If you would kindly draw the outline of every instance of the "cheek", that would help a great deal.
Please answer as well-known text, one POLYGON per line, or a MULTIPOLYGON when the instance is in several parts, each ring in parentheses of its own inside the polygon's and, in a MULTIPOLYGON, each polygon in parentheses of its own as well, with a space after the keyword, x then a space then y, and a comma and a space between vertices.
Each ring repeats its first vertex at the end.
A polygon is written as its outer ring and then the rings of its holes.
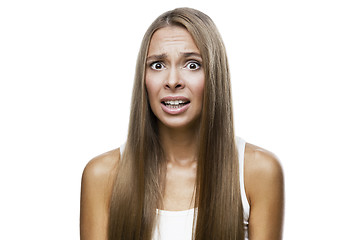
POLYGON ((149 102, 151 107, 153 108, 157 101, 158 94, 159 90, 159 87, 156 81, 154 81, 154 79, 148 76, 146 76, 145 79, 145 85, 147 92, 149 102))
POLYGON ((150 80, 152 79, 150 78, 146 75, 145 80, 145 86, 149 97, 150 99, 153 94, 155 86, 154 85, 154 81, 150 80))
POLYGON ((204 74, 198 74, 200 75, 195 78, 197 79, 193 79, 192 84, 192 88, 195 95, 201 102, 203 98, 203 96, 205 85, 205 79, 204 74))

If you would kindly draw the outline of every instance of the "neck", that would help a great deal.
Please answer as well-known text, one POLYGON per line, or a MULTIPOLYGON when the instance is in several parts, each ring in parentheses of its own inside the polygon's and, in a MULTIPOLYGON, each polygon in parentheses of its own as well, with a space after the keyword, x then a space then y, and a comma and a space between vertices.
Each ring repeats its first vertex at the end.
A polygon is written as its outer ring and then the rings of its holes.
POLYGON ((159 134, 161 143, 163 147, 166 159, 168 163, 174 164, 182 166, 192 166, 196 161, 197 152, 198 146, 198 128, 196 129, 191 128, 185 129, 177 129, 169 128, 161 124, 160 123, 159 130, 159 134))

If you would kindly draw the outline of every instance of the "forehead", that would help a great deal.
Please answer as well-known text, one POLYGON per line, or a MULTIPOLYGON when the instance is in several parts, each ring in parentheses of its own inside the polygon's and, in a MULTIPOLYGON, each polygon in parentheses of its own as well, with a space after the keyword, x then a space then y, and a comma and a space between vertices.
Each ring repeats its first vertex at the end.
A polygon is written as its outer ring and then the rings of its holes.
POLYGON ((193 39, 191 35, 184 27, 176 26, 169 26, 162 28, 158 29, 153 35, 150 42, 148 54, 149 55, 153 53, 160 53, 167 50, 177 48, 182 51, 190 51, 200 53, 200 52, 193 39))

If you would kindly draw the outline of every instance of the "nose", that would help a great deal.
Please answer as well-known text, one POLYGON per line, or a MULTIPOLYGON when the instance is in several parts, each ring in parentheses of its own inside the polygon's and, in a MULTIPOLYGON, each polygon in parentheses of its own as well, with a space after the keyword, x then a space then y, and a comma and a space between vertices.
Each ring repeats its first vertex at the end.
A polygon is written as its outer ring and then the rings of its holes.
POLYGON ((181 69, 176 69, 178 68, 175 67, 171 68, 168 74, 165 84, 165 88, 168 89, 173 90, 180 89, 184 88, 184 83, 181 76, 181 69))

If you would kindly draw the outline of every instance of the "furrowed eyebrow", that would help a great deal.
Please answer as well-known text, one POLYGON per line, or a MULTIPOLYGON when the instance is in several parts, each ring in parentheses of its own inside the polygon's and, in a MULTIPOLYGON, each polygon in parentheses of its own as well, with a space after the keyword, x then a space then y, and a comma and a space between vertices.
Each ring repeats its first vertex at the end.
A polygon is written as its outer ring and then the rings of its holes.
POLYGON ((157 55, 152 55, 147 57, 146 61, 153 60, 162 60, 167 58, 167 54, 161 54, 157 55))
POLYGON ((191 57, 195 56, 196 57, 201 58, 201 54, 200 54, 196 52, 182 52, 181 54, 185 57, 191 57))
MULTIPOLYGON (((168 55, 164 53, 162 54, 158 54, 152 55, 147 57, 146 61, 159 60, 163 60, 167 58, 168 56, 168 55)), ((181 52, 181 55, 186 58, 191 57, 196 57, 201 58, 201 54, 200 54, 196 52, 181 52)))

